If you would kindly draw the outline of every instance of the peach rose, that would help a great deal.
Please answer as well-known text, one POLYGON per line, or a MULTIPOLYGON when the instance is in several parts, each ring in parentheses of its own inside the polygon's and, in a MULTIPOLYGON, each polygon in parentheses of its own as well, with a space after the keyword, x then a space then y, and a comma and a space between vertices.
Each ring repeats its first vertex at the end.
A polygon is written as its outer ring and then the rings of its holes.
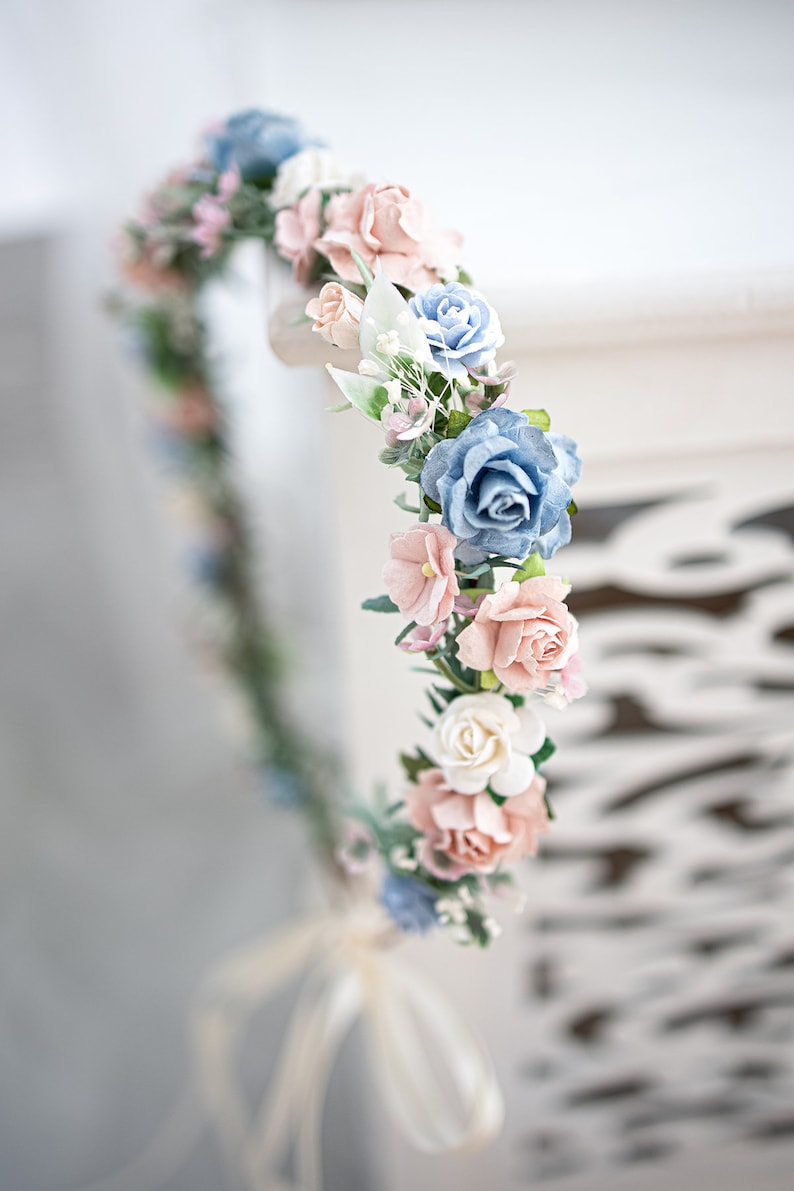
POLYGON ((383 577, 390 597, 403 615, 423 626, 433 625, 449 617, 459 590, 455 569, 454 549, 458 541, 449 530, 440 525, 417 523, 404 532, 392 534, 390 542, 391 558, 384 566, 383 577))
POLYGON ((491 873, 501 862, 512 862, 523 856, 537 854, 538 837, 550 829, 544 798, 546 783, 542 776, 535 774, 527 788, 498 807, 486 791, 472 796, 459 793, 450 788, 441 769, 425 769, 418 774, 417 781, 406 793, 406 806, 411 823, 426 835, 423 863, 438 875, 454 880, 468 871, 491 873))
POLYGON ((360 275, 351 252, 356 251, 372 269, 379 258, 390 281, 416 292, 444 279, 455 279, 463 241, 457 232, 435 230, 425 207, 406 188, 388 183, 371 184, 353 193, 333 195, 326 208, 327 227, 315 246, 317 251, 326 256, 337 274, 344 280, 359 281, 360 275))
POLYGON ((354 349, 358 347, 360 318, 364 303, 359 297, 338 283, 331 282, 325 284, 317 297, 310 300, 306 306, 306 314, 315 320, 311 329, 318 333, 328 342, 344 349, 354 349))
POLYGON ((274 244, 279 254, 293 264, 293 272, 296 280, 301 284, 306 284, 310 279, 317 256, 314 245, 320 231, 322 196, 320 191, 315 189, 310 191, 291 207, 279 211, 276 216, 274 244))
POLYGON ((571 587, 555 576, 538 576, 519 583, 514 581, 503 584, 498 591, 483 600, 472 623, 458 637, 458 655, 463 664, 479 671, 493 670, 499 680, 511 691, 522 693, 546 687, 553 672, 561 670, 577 649, 577 622, 563 602, 571 587))

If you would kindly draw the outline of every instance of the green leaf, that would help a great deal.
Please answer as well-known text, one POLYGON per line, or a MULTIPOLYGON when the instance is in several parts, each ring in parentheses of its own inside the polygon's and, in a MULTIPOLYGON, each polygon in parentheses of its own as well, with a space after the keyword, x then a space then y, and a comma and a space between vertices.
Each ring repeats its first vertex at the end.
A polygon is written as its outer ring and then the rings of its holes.
POLYGON ((422 771, 433 767, 433 762, 418 748, 416 757, 406 753, 400 754, 400 761, 410 782, 416 782, 418 774, 422 771))
POLYGON ((491 941, 489 933, 484 924, 484 916, 481 911, 471 909, 467 911, 466 917, 467 925, 473 941, 477 943, 481 948, 487 947, 491 941))
POLYGON ((550 821, 554 821, 556 817, 547 795, 544 794, 544 801, 546 808, 547 814, 550 821))
POLYGON ((512 705, 517 708, 524 706, 526 702, 526 697, 523 695, 515 693, 506 692, 505 696, 512 705))
POLYGON ((550 417, 546 410, 542 409, 522 410, 531 425, 535 426, 545 432, 549 431, 551 423, 550 417))
POLYGON ((567 512, 571 515, 575 515, 578 511, 578 506, 573 498, 567 507, 567 512))
POLYGON ((550 738, 546 737, 542 746, 531 758, 536 768, 545 762, 553 755, 556 750, 556 746, 550 738))
POLYGON ((389 401, 389 395, 387 389, 378 379, 344 371, 333 367, 329 364, 327 370, 348 401, 363 413, 378 422, 382 411, 389 401))
POLYGON ((488 670, 480 673, 480 686, 482 690, 488 690, 492 689, 499 684, 499 680, 493 670, 488 670))
POLYGON ((425 494, 423 494, 423 500, 426 507, 432 512, 438 514, 442 512, 442 506, 425 494))
POLYGON ((346 402, 330 407, 326 407, 326 412, 337 413, 346 411, 354 408, 350 402, 346 401, 346 402))
POLYGON ((447 438, 454 438, 460 435, 466 428, 473 419, 471 415, 464 411, 453 409, 449 414, 447 433, 447 438))
POLYGON ((522 582, 530 578, 542 576, 546 574, 544 563, 539 553, 533 553, 522 563, 520 569, 515 571, 514 576, 514 580, 518 582, 522 582))
POLYGON ((361 603, 361 608, 364 610, 385 613, 399 612, 398 606, 392 601, 388 595, 382 595, 380 596, 367 599, 361 603))
POLYGON ((488 789, 488 793, 495 804, 500 807, 507 801, 507 797, 496 794, 492 790, 488 789))
POLYGON ((411 621, 400 632, 395 639, 394 644, 399 645, 402 640, 416 627, 416 621, 411 621))
POLYGON ((431 691, 426 691, 425 693, 433 709, 438 717, 442 714, 444 709, 441 703, 435 697, 431 691))

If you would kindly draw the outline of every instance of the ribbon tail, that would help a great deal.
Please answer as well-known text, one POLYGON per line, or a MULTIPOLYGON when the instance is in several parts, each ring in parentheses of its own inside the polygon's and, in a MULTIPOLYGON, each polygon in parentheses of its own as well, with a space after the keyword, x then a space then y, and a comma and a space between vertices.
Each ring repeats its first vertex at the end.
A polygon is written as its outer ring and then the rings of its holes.
POLYGON ((457 1011, 443 994, 414 970, 391 955, 370 962, 364 984, 365 1010, 375 1060, 374 1065, 385 1101, 409 1142, 426 1152, 472 1151, 490 1142, 500 1131, 504 1116, 503 1099, 488 1051, 474 1036, 457 1011), (443 1071, 454 1092, 454 1102, 437 1077, 443 1071))

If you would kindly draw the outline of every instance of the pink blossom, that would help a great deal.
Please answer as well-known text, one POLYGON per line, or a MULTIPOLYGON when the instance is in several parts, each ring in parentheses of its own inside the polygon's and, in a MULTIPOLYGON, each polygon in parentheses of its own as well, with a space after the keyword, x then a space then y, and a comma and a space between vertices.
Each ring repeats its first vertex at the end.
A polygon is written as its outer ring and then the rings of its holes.
POLYGON ((398 648, 408 652, 426 652, 433 649, 445 634, 448 626, 448 620, 443 620, 434 626, 423 626, 417 625, 406 638, 399 642, 398 648))
POLYGON ((450 616, 459 588, 455 572, 454 550, 457 544, 455 536, 443 526, 417 522, 405 532, 391 534, 390 542, 391 558, 384 566, 383 577, 390 597, 404 615, 423 627, 434 625, 450 616))
POLYGON ((577 622, 563 602, 571 587, 555 576, 539 576, 523 581, 506 583, 495 593, 485 597, 473 621, 458 637, 458 655, 463 664, 479 671, 493 670, 500 681, 511 691, 521 693, 546 687, 554 672, 563 669, 577 648, 577 622))
POLYGON ((192 239, 201 246, 201 256, 208 259, 221 248, 222 232, 231 224, 231 216, 228 210, 224 207, 216 196, 210 195, 204 195, 194 205, 192 211, 195 224, 192 234, 192 239))
POLYGON ((239 188, 241 183, 241 173, 239 168, 235 163, 230 168, 219 176, 217 186, 217 194, 219 199, 222 203, 227 204, 239 188))
POLYGON ((351 875, 358 875, 366 871, 371 864, 376 854, 376 846, 374 838, 371 832, 364 823, 353 819, 346 819, 344 823, 344 838, 337 848, 335 854, 336 859, 343 869, 351 875))
POLYGON ((388 183, 372 183, 357 191, 333 196, 329 202, 325 214, 327 225, 322 237, 316 243, 317 250, 328 258, 337 274, 345 280, 357 281, 361 278, 351 252, 356 251, 372 269, 379 258, 389 281, 415 291, 424 289, 444 278, 456 277, 463 241, 457 232, 436 230, 424 205, 404 187, 388 183))
POLYGON ((574 653, 560 672, 561 685, 564 696, 569 703, 585 695, 589 686, 582 675, 583 667, 581 657, 578 653, 574 653))
POLYGON ((419 438, 432 424, 436 410, 435 405, 431 405, 424 397, 418 396, 409 399, 406 410, 396 409, 389 405, 385 406, 381 415, 381 421, 386 429, 385 437, 387 446, 394 446, 400 441, 409 441, 419 438))
MULTIPOLYGON (((275 246, 280 255, 292 263, 295 279, 301 284, 306 284, 310 279, 317 257, 315 245, 320 232, 320 224, 322 201, 322 194, 318 189, 311 189, 291 207, 280 210, 276 216, 275 246)), ((360 279, 356 270, 356 279, 360 279)))
POLYGON ((406 794, 406 806, 411 823, 425 834, 422 862, 432 871, 451 880, 471 870, 483 873, 492 872, 501 862, 512 862, 523 856, 536 854, 539 836, 549 830, 549 823, 544 798, 546 783, 542 776, 535 774, 526 790, 510 798, 500 808, 487 792, 470 795, 459 794, 448 785, 440 769, 431 768, 421 771, 406 794))

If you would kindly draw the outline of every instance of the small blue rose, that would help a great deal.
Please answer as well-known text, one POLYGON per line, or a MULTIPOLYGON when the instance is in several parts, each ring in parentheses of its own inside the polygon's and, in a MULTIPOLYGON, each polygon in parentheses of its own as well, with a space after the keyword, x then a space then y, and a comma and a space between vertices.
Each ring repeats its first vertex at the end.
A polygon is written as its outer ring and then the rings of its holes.
POLYGON ((415 933, 424 933, 437 923, 437 915, 435 905, 438 895, 433 889, 413 877, 388 873, 385 877, 381 888, 380 901, 390 916, 402 930, 415 933))
POLYGON ((427 338, 436 367, 447 378, 466 378, 468 368, 477 368, 493 360, 497 349, 504 341, 497 314, 480 295, 457 282, 444 285, 437 284, 414 296, 409 304, 427 338))
POLYGON ((444 440, 430 450, 419 481, 428 497, 442 506, 442 523, 461 540, 480 550, 522 560, 535 549, 546 559, 570 536, 570 521, 566 510, 572 499, 571 485, 578 477, 581 466, 572 441, 560 435, 549 435, 529 423, 525 415, 501 407, 478 414, 457 438, 444 440))
POLYGON ((221 129, 206 135, 205 146, 208 157, 215 171, 224 172, 236 164, 245 181, 260 184, 270 181, 282 162, 310 145, 319 145, 319 141, 307 139, 297 119, 280 114, 256 109, 249 109, 229 117, 221 129))

